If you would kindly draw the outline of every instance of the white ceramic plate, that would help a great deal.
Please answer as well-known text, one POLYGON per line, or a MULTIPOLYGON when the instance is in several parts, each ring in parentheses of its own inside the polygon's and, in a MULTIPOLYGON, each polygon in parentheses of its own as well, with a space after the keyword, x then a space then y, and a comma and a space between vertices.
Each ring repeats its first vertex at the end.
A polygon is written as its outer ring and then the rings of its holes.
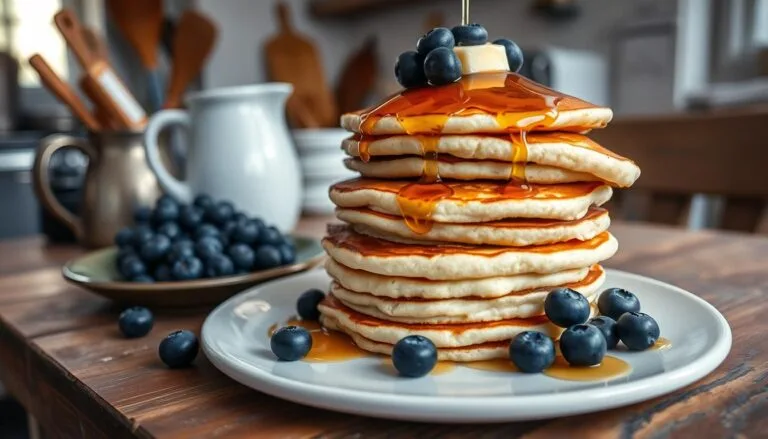
POLYGON ((210 314, 202 329, 203 350, 213 364, 232 378, 259 391, 310 406, 369 416, 409 420, 445 422, 495 422, 540 419, 597 411, 639 402, 676 390, 700 379, 716 368, 728 354, 731 344, 731 333, 727 321, 713 306, 687 291, 652 279, 615 270, 608 270, 606 286, 620 286, 635 292, 641 300, 642 309, 657 319, 664 337, 672 341, 671 349, 640 352, 610 352, 631 364, 633 370, 628 376, 605 382, 582 382, 558 380, 547 376, 494 372, 458 367, 445 374, 412 379, 398 377, 386 371, 380 358, 364 358, 335 363, 278 362, 270 351, 267 333, 270 326, 295 314, 295 300, 308 288, 325 288, 330 280, 323 270, 313 270, 250 289, 228 300, 210 314))

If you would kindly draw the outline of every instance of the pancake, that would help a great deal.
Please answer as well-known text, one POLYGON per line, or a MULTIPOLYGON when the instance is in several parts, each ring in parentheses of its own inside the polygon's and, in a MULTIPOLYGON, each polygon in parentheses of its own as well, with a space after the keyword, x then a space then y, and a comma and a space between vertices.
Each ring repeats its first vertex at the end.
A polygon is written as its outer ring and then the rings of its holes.
MULTIPOLYGON (((485 244, 509 246, 526 246, 567 241, 575 239, 588 240, 607 230, 610 224, 610 220, 607 210, 597 207, 592 207, 583 218, 572 221, 544 220, 540 219, 513 219, 479 223, 433 223, 431 228, 425 233, 416 233, 404 223, 402 217, 378 212, 369 209, 337 208, 336 213, 337 218, 351 224, 365 226, 379 232, 413 240, 470 244, 485 244)), ((355 227, 356 231, 365 233, 365 230, 355 227)))
MULTIPOLYGON (((440 175, 447 178, 457 178, 483 172, 483 178, 503 174, 501 165, 495 162, 527 161, 526 176, 534 182, 533 178, 541 178, 542 168, 533 168, 532 164, 589 175, 619 187, 630 187, 640 175, 640 169, 634 162, 605 148, 583 135, 572 133, 555 132, 551 133, 529 133, 526 137, 526 154, 520 153, 521 144, 519 137, 479 135, 449 135, 429 138, 429 149, 437 151, 440 162, 440 175), (456 159, 480 160, 483 165, 489 165, 495 169, 483 171, 462 162, 456 162, 456 159), (445 158, 454 162, 450 167, 445 158)), ((364 158, 372 158, 371 164, 375 164, 378 157, 390 159, 400 156, 424 156, 424 136, 400 136, 363 138, 358 136, 342 141, 342 147, 349 156, 360 158, 362 149, 364 158)), ((363 166, 352 161, 348 167, 369 172, 380 171, 384 166, 363 166)), ((399 161, 401 165, 413 166, 414 160, 399 161)))
POLYGON ((507 295, 514 291, 552 287, 565 284, 578 282, 584 279, 589 272, 589 268, 578 268, 547 274, 526 274, 475 279, 462 279, 446 281, 430 280, 425 278, 385 276, 349 268, 328 257, 325 264, 325 268, 329 275, 344 288, 385 298, 407 298, 438 299, 463 298, 472 299, 491 299, 507 295))
POLYGON ((336 183, 330 189, 330 198, 337 206, 345 208, 358 208, 365 207, 388 214, 402 216, 401 205, 417 211, 433 221, 448 223, 477 223, 512 218, 530 218, 572 220, 581 219, 592 205, 600 205, 608 201, 613 193, 610 186, 597 182, 591 182, 550 185, 520 185, 489 181, 477 182, 445 182, 417 187, 413 182, 359 178, 336 183), (420 199, 412 199, 409 192, 412 188, 416 192, 425 191, 429 206, 420 199), (436 191, 439 195, 432 195, 428 191, 436 191))
POLYGON ((606 231, 587 241, 576 240, 560 243, 523 247, 475 246, 452 244, 435 245, 427 244, 403 244, 357 233, 348 226, 330 226, 326 237, 322 241, 322 245, 331 258, 348 267, 388 276, 416 277, 439 280, 472 279, 531 273, 552 273, 570 269, 588 267, 611 257, 617 250, 617 240, 606 231))
MULTIPOLYGON (((427 324, 486 322, 517 318, 528 318, 544 314, 543 306, 546 296, 553 288, 537 288, 514 292, 497 298, 487 299, 470 297, 459 299, 432 300, 419 298, 397 299, 379 297, 346 289, 336 282, 332 282, 331 293, 346 306, 360 313, 385 320, 404 323, 427 324)), ((595 301, 599 290, 605 279, 605 273, 598 264, 591 268, 587 277, 579 282, 565 284, 560 286, 571 288, 581 293, 591 302, 595 301)))
POLYGON ((502 133, 523 130, 540 131, 565 130, 581 132, 587 129, 604 127, 612 118, 612 112, 609 108, 597 106, 577 98, 560 93, 514 73, 502 72, 492 72, 466 75, 454 83, 439 87, 424 87, 401 91, 376 107, 341 115, 341 126, 349 131, 369 135, 412 134, 502 133))

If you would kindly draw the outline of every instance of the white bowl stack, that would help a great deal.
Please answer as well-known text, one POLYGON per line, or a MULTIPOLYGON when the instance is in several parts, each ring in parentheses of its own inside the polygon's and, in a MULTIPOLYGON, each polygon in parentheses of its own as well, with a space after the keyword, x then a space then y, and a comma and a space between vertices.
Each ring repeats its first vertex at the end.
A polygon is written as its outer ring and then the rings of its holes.
POLYGON ((328 197, 328 189, 333 183, 353 177, 357 174, 347 169, 343 164, 345 155, 340 146, 343 140, 351 135, 341 128, 327 128, 323 129, 292 129, 292 134, 300 160, 304 184, 304 190, 303 209, 305 213, 316 214, 324 214, 333 213, 335 207, 328 197))

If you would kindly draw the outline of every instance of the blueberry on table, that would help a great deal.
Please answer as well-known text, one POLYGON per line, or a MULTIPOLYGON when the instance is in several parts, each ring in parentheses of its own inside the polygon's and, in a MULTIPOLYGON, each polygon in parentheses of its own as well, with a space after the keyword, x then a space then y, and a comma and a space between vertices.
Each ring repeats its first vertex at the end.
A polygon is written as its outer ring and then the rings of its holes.
POLYGON ((173 241, 177 239, 182 233, 181 229, 176 222, 166 222, 157 227, 156 232, 167 237, 173 241))
POLYGON ((285 265, 292 264, 296 261, 296 251, 294 246, 288 243, 283 243, 277 247, 279 252, 281 256, 281 265, 285 265))
POLYGON ((235 222, 232 230, 229 235, 232 242, 241 243, 252 245, 259 241, 263 225, 256 221, 250 220, 244 220, 246 221, 235 222))
POLYGON ((215 204, 214 200, 207 194, 198 194, 193 201, 193 205, 205 211, 211 207, 215 204))
POLYGON ((636 312, 628 312, 621 315, 617 322, 617 332, 621 341, 631 350, 639 351, 647 349, 654 345, 660 336, 660 330, 656 321, 650 316, 644 313, 636 312))
POLYGON ((121 261, 119 268, 119 270, 123 277, 127 279, 134 279, 139 276, 146 274, 147 268, 144 262, 137 256, 133 255, 134 256, 128 256, 121 261))
POLYGON ((584 296, 575 290, 568 288, 558 288, 551 291, 547 296, 544 303, 544 309, 547 316, 555 325, 566 328, 576 324, 580 324, 586 322, 590 314, 590 304, 584 296))
POLYGON ((152 264, 165 258, 171 246, 171 241, 167 236, 158 234, 142 244, 139 250, 140 257, 146 262, 152 264))
POLYGON ((395 65, 395 75, 399 84, 405 88, 413 88, 427 85, 427 79, 424 70, 424 56, 421 55, 414 51, 407 51, 399 55, 395 65))
POLYGON ((195 255, 195 244, 190 240, 180 240, 172 243, 169 251, 167 255, 167 259, 170 264, 174 262, 185 257, 190 257, 195 255))
POLYGON ((192 256, 187 256, 179 259, 172 263, 171 268, 171 273, 174 279, 179 280, 192 280, 201 278, 203 275, 203 263, 199 258, 192 256))
POLYGON ((297 301, 297 312, 301 319, 313 321, 318 320, 320 316, 318 305, 325 297, 324 292, 318 289, 309 289, 300 295, 297 301))
POLYGON ((232 260, 228 256, 221 254, 214 254, 205 260, 205 275, 211 278, 234 275, 235 271, 235 267, 232 260))
POLYGON ((461 78, 462 67, 460 61, 453 50, 444 47, 440 47, 433 50, 426 56, 424 64, 424 71, 429 83, 436 86, 449 84, 454 82, 461 78))
POLYGON ((200 207, 192 205, 185 205, 180 208, 178 219, 178 223, 187 231, 193 231, 203 222, 204 212, 200 207))
POLYGON ((420 38, 417 43, 417 52, 423 56, 425 56, 434 49, 441 47, 445 47, 452 50, 455 45, 455 42, 453 34, 450 29, 443 27, 438 27, 431 30, 420 38))
POLYGON ((616 321, 607 316, 598 316, 589 320, 588 323, 598 328, 606 339, 607 349, 613 349, 617 346, 619 339, 616 321))
POLYGON ((456 26, 451 29, 454 37, 455 43, 458 46, 472 46, 485 44, 488 39, 488 31, 482 26, 473 22, 473 24, 456 26))
POLYGON ((166 264, 160 264, 155 268, 154 275, 154 279, 158 282, 168 282, 174 280, 172 275, 170 266, 166 264))
POLYGON ((283 243, 285 239, 279 230, 273 226, 263 228, 259 236, 259 243, 262 244, 274 246, 277 246, 283 243))
POLYGON ((177 221, 179 214, 179 206, 177 202, 170 198, 161 198, 156 205, 152 215, 152 221, 156 224, 160 224, 172 221, 177 221))
POLYGON ((399 340, 394 346, 392 352, 392 361, 395 368, 401 376, 412 377, 420 377, 429 373, 436 365, 438 358, 437 349, 431 340, 425 337, 418 335, 412 335, 399 340))
POLYGON ((207 223, 203 223, 198 226, 195 230, 193 235, 196 240, 206 237, 213 237, 221 240, 221 232, 215 225, 207 223))
POLYGON ((519 46, 514 42, 508 39, 498 39, 494 41, 493 40, 493 44, 500 45, 504 46, 509 66, 510 71, 514 72, 518 72, 522 66, 524 61, 523 53, 519 46))
POLYGON ((134 210, 133 218, 135 223, 140 224, 146 224, 151 220, 152 216, 152 209, 147 206, 140 206, 134 210))
POLYGON ((640 311, 640 302, 636 295, 629 291, 621 288, 608 288, 601 293, 598 299, 598 308, 601 314, 610 317, 615 320, 618 321, 622 314, 629 312, 636 312, 640 311))
POLYGON ((205 236, 197 240, 195 247, 195 251, 196 255, 204 260, 206 260, 214 255, 221 254, 224 248, 220 240, 217 238, 210 236, 205 236))
POLYGON ((257 270, 261 270, 278 267, 282 262, 282 257, 280 252, 276 247, 269 245, 261 245, 255 249, 255 255, 254 266, 257 270))
POLYGON ((134 233, 133 229, 127 227, 120 230, 115 236, 115 243, 118 247, 122 248, 130 246, 133 244, 134 233))
POLYGON ((236 269, 239 269, 248 271, 252 269, 254 265, 255 257, 254 251, 249 245, 241 243, 237 243, 232 245, 227 249, 227 253, 234 265, 236 269))
POLYGON ((197 355, 199 348, 199 343, 197 338, 194 333, 188 330, 180 330, 171 333, 161 342, 158 349, 158 353, 161 361, 171 368, 182 368, 190 365, 197 355))
POLYGON ((272 335, 270 341, 270 346, 272 351, 280 360, 287 361, 296 361, 305 357, 311 349, 312 345, 312 339, 311 335, 305 328, 297 326, 285 326, 275 331, 272 335))
POLYGON ((554 363, 555 357, 555 347, 551 338, 543 333, 536 331, 524 331, 514 337, 509 347, 509 353, 510 359, 519 370, 526 373, 538 373, 549 367, 554 363))
POLYGON ((206 211, 206 215, 208 220, 215 224, 219 225, 223 225, 234 215, 235 211, 233 204, 229 202, 225 201, 221 201, 211 208, 206 211))
POLYGON ((145 225, 138 225, 133 230, 133 245, 136 249, 140 249, 143 244, 151 239, 154 235, 154 233, 150 227, 145 225))
POLYGON ((128 338, 134 338, 143 337, 151 331, 154 323, 154 317, 150 310, 144 307, 132 307, 124 310, 120 315, 118 321, 118 326, 121 333, 128 338))
POLYGON ((577 366, 592 366, 600 364, 605 355, 607 348, 606 340, 601 331, 595 326, 588 324, 578 324, 570 327, 563 332, 560 339, 560 349, 563 356, 570 365, 577 366))

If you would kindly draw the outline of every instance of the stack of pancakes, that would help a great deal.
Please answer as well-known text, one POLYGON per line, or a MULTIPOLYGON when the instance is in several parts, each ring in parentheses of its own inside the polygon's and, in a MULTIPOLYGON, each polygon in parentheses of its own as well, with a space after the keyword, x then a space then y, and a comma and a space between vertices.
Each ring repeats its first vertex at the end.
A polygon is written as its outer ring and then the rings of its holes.
POLYGON ((521 331, 538 330, 556 338, 561 331, 544 316, 543 305, 547 292, 558 287, 572 287, 594 302, 605 276, 599 263, 615 254, 618 242, 607 230, 611 222, 607 211, 599 207, 610 199, 613 187, 628 187, 641 173, 634 163, 605 149, 581 133, 607 125, 612 111, 553 91, 511 73, 504 73, 502 78, 471 75, 450 86, 407 90, 375 108, 342 116, 342 126, 355 134, 341 145, 349 157, 345 165, 363 177, 335 184, 329 192, 339 219, 347 224, 331 226, 322 244, 330 257, 325 268, 333 279, 330 293, 320 306, 322 325, 348 334, 360 348, 389 355, 394 344, 407 335, 426 335, 437 347, 440 360, 472 361, 507 357, 509 341, 521 331))

